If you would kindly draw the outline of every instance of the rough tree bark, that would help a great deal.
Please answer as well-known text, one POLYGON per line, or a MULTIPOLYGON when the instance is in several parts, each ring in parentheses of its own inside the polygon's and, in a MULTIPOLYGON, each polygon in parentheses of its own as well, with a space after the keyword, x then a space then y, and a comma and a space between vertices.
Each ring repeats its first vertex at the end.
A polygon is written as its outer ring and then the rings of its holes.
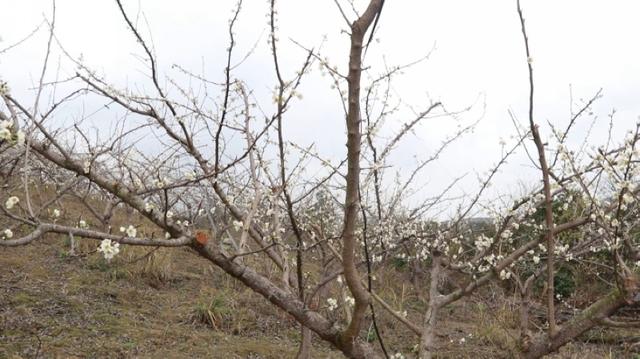
POLYGON ((527 352, 523 353, 523 357, 527 359, 539 358, 555 351, 567 343, 598 324, 604 319, 616 312, 620 308, 635 302, 640 302, 640 295, 638 292, 637 280, 634 286, 625 290, 616 289, 587 308, 571 320, 563 324, 562 328, 552 337, 546 334, 536 337, 531 344, 527 352))
POLYGON ((420 342, 419 359, 431 359, 434 350, 435 330, 437 319, 437 315, 441 305, 441 297, 438 291, 438 283, 440 279, 442 271, 441 253, 435 252, 432 257, 432 267, 430 275, 429 304, 424 319, 423 331, 421 337, 420 342))
POLYGON ((370 302, 370 295, 362 283, 356 265, 356 257, 355 252, 357 247, 355 231, 357 223, 359 206, 360 166, 361 148, 361 129, 360 88, 362 68, 363 39, 367 31, 380 11, 384 0, 371 0, 366 10, 357 20, 352 23, 350 36, 351 40, 349 66, 347 81, 348 85, 348 112, 346 117, 347 131, 347 161, 348 169, 346 179, 346 186, 344 220, 342 236, 343 243, 342 254, 345 281, 355 300, 355 305, 350 323, 342 334, 340 340, 342 345, 348 348, 356 345, 356 339, 361 331, 366 312, 370 302))

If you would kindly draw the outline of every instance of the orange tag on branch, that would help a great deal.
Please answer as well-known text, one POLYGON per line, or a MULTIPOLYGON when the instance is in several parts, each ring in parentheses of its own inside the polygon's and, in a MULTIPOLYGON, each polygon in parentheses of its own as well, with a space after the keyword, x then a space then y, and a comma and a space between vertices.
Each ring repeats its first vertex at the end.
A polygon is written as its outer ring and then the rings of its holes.
POLYGON ((197 231, 195 237, 197 242, 202 245, 204 246, 208 242, 209 238, 207 234, 205 232, 199 231, 197 231))

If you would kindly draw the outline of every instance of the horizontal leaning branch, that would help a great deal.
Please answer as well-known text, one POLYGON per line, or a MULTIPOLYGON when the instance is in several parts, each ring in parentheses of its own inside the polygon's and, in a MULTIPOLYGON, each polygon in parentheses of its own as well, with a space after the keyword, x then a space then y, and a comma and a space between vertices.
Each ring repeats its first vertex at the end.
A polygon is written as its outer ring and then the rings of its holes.
POLYGON ((167 239, 143 238, 139 238, 124 236, 120 236, 93 230, 66 226, 48 223, 42 223, 37 225, 36 229, 26 236, 16 239, 0 241, 0 246, 11 247, 26 245, 40 238, 47 233, 70 234, 84 238, 100 240, 108 239, 123 244, 142 246, 151 246, 174 247, 186 246, 192 242, 193 238, 186 236, 182 236, 177 238, 167 239))

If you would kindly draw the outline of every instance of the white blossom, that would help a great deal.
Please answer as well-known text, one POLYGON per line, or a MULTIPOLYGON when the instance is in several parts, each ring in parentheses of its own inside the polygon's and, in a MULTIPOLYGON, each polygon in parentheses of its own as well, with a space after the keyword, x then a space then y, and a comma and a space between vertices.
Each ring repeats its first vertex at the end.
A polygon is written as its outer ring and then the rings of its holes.
POLYGON ((534 255, 536 256, 532 256, 534 257, 532 258, 534 263, 537 264, 540 262, 540 257, 538 255, 534 255))
POLYGON ((12 196, 8 198, 5 204, 5 207, 8 209, 12 209, 15 205, 15 204, 19 203, 19 198, 15 196, 12 196))
POLYGON ((332 311, 338 308, 337 300, 334 298, 329 298, 327 300, 328 308, 331 312, 332 311))
POLYGON ((355 303, 355 299, 352 297, 349 296, 345 297, 345 303, 350 306, 353 306, 355 303))
POLYGON ((499 274, 501 280, 506 280, 510 278, 511 276, 511 272, 507 271, 503 269, 499 274))
POLYGON ((145 202, 145 208, 144 208, 146 212, 150 212, 155 208, 154 204, 149 202, 145 202))
POLYGON ((10 141, 12 137, 12 135, 9 129, 4 128, 0 128, 0 140, 6 141, 10 141))
POLYGON ((12 134, 8 125, 9 121, 1 121, 0 124, 0 140, 9 141, 11 141, 12 137, 12 134))
POLYGON ((136 237, 137 231, 135 227, 131 225, 127 228, 127 230, 126 232, 129 237, 136 237))
POLYGON ((480 250, 490 247, 493 242, 493 238, 488 237, 484 235, 479 235, 475 242, 475 245, 479 251, 480 250))
POLYGON ((3 233, 7 240, 8 239, 9 239, 13 237, 13 231, 10 229, 5 229, 3 233))
POLYGON ((132 225, 127 226, 129 227, 120 227, 120 232, 126 232, 127 236, 130 237, 136 237, 137 231, 137 229, 132 225))
POLYGON ((116 242, 109 239, 104 239, 101 243, 98 249, 98 251, 103 253, 105 259, 110 260, 117 254, 119 253, 119 243, 116 242))

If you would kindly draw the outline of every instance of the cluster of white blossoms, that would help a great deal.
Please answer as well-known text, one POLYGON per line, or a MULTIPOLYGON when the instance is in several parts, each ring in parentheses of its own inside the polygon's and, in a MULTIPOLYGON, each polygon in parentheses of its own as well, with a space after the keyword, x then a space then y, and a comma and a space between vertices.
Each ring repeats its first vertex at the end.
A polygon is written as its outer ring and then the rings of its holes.
POLYGON ((354 306, 355 304, 355 299, 353 298, 354 297, 346 296, 344 300, 346 305, 350 306, 354 306))
POLYGON ((118 254, 120 250, 119 247, 120 244, 118 242, 112 241, 109 239, 104 239, 101 243, 98 249, 98 251, 103 253, 105 259, 110 260, 117 254, 118 254))
POLYGON ((390 359, 405 359, 405 357, 402 353, 398 352, 390 356, 390 359))
POLYGON ((19 203, 19 198, 15 196, 12 196, 8 198, 5 203, 5 208, 10 210, 11 209, 18 203, 19 203))
POLYGON ((10 229, 6 229, 2 232, 3 234, 3 239, 11 239, 13 236, 14 235, 12 230, 10 229))
POLYGON ((13 136, 11 130, 12 125, 13 127, 13 123, 9 121, 0 121, 0 140, 4 140, 9 141, 11 140, 13 136))
MULTIPOLYGON (((493 267, 495 267, 498 263, 500 261, 504 258, 503 255, 496 255, 493 253, 491 253, 487 255, 483 257, 482 256, 483 263, 477 266, 476 270, 481 273, 487 272, 488 271, 493 267)), ((508 280, 507 274, 502 274, 501 272, 501 277, 505 276, 508 280)), ((470 267, 473 268, 473 264, 469 263, 470 267)), ((500 278, 503 279, 505 278, 500 278)))
POLYGON ((329 311, 333 311, 333 310, 337 309, 338 305, 337 300, 334 298, 329 298, 327 299, 328 309, 329 311))
POLYGON ((24 144, 25 140, 25 135, 23 131, 19 130, 13 132, 13 122, 8 120, 6 121, 0 121, 0 141, 6 141, 10 143, 20 145, 24 144))
POLYGON ((535 253, 532 258, 532 260, 534 264, 538 264, 540 262, 540 258, 539 255, 535 255, 535 253))
POLYGON ((137 231, 137 229, 132 225, 127 226, 129 227, 120 227, 120 232, 125 233, 129 237, 136 237, 137 231))
POLYGON ((485 236, 484 234, 480 234, 482 235, 478 236, 474 243, 476 247, 479 252, 484 250, 490 247, 493 243, 493 238, 485 236))
POLYGON ((510 278, 511 276, 511 272, 508 271, 503 269, 499 274, 500 279, 502 280, 506 280, 510 278))

